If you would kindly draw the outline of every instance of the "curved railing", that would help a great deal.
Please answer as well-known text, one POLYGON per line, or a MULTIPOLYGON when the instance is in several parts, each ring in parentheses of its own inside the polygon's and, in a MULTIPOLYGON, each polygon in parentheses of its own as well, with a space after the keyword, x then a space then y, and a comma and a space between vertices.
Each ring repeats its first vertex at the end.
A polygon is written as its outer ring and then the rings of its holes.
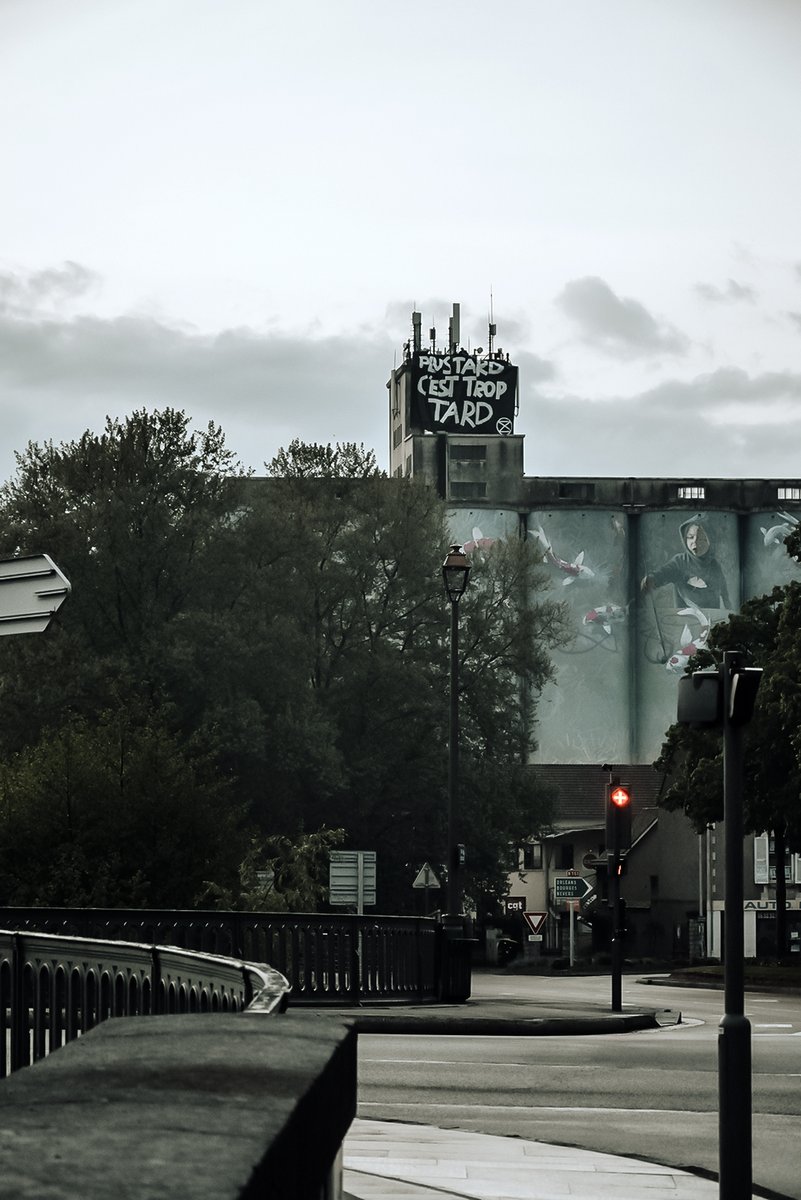
POLYGON ((286 1007, 290 985, 280 973, 266 964, 201 952, 175 946, 37 932, 0 930, 0 1076, 36 1061, 110 1017, 191 1012, 281 1011, 286 1007))
POLYGON ((368 1001, 431 1001, 441 997, 442 927, 433 919, 408 917, 183 910, 79 909, 0 908, 0 925, 8 928, 157 944, 164 943, 188 949, 270 964, 290 980, 293 1005, 356 1004, 368 1001))

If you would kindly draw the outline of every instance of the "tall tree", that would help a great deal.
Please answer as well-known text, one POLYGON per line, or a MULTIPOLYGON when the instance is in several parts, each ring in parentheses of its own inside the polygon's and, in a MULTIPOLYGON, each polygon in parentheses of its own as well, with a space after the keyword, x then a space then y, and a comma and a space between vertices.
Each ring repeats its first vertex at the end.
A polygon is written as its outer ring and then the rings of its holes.
MULTIPOLYGON (((773 837, 776 851, 777 935, 779 954, 787 953, 786 896, 784 865, 787 848, 801 850, 801 738, 798 733, 801 716, 801 583, 791 583, 745 603, 740 612, 712 628, 708 648, 693 659, 692 670, 719 664, 725 651, 744 651, 748 665, 761 667, 764 672, 753 717, 747 729, 746 784, 744 791, 744 816, 746 832, 769 832, 773 837)), ((684 810, 698 832, 723 817, 723 763, 720 731, 691 729, 674 724, 669 730, 657 765, 671 781, 659 803, 671 810, 684 810)))

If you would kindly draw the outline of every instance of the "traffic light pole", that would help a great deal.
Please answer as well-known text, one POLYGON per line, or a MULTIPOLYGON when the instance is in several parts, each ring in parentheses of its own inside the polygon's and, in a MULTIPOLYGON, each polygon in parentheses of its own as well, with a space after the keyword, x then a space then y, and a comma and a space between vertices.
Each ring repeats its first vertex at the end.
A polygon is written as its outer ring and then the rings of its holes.
POLYGON ((624 931, 622 925, 619 866, 620 858, 618 849, 613 856, 611 864, 612 868, 609 877, 609 892, 613 926, 611 942, 611 1012, 622 1012, 622 976, 624 931))
POLYGON ((724 986, 725 1012, 719 1026, 718 1055, 719 1083, 719 1200, 750 1200, 752 1193, 752 1131, 750 1023, 745 1015, 744 1000, 743 831, 744 729, 731 719, 733 690, 741 656, 733 652, 725 652, 723 658, 722 676, 723 692, 725 876, 724 986))
POLYGON ((622 974, 625 931, 624 908, 621 896, 621 878, 624 852, 628 852, 631 842, 631 794, 628 786, 621 786, 618 778, 610 775, 606 805, 606 831, 609 890, 608 900, 612 913, 611 962, 611 1012, 622 1012, 622 974))

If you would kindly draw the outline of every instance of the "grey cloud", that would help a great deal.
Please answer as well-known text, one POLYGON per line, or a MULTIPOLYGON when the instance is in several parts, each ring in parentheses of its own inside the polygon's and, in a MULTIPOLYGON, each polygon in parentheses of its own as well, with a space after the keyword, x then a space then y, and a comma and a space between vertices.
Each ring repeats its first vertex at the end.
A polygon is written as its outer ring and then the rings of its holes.
POLYGON ((734 279, 728 278, 725 288, 720 288, 715 285, 707 283, 698 283, 694 289, 701 298, 711 303, 734 303, 739 302, 754 303, 759 295, 753 288, 739 283, 734 279))
POLYGON ((55 304, 82 296, 97 286, 101 278, 95 273, 78 263, 67 260, 60 267, 34 272, 17 273, 10 270, 0 271, 0 307, 9 307, 18 311, 31 313, 43 303, 55 304))
POLYGON ((521 379, 534 384, 555 379, 557 373, 554 363, 531 353, 523 351, 515 355, 514 362, 519 367, 521 379))
POLYGON ((604 280, 598 277, 587 277, 570 281, 556 299, 558 306, 577 324, 584 340, 609 352, 629 357, 640 357, 661 353, 682 354, 689 348, 689 341, 686 336, 667 323, 659 321, 637 300, 627 297, 619 297, 604 280))
POLYGON ((599 401, 583 396, 532 389, 523 399, 516 432, 527 433, 526 472, 533 474, 557 475, 754 478, 801 477, 797 448, 801 425, 801 373, 786 371, 751 375, 739 369, 724 369, 687 381, 671 380, 645 392, 599 401), (753 416, 760 406, 787 400, 787 414, 779 422, 774 410, 770 420, 754 423, 753 416))
POLYGON ((386 384, 392 360, 392 344, 381 334, 316 339, 240 328, 209 336, 144 317, 128 316, 107 320, 85 315, 69 320, 24 318, 0 312, 0 402, 3 408, 7 461, 0 460, 0 479, 11 469, 11 450, 21 450, 29 440, 58 442, 79 436, 86 428, 101 429, 106 415, 122 416, 136 408, 178 407, 203 424, 213 419, 225 429, 229 445, 247 465, 257 470, 293 437, 317 441, 354 440, 374 447, 383 462, 388 438, 386 384))
POLYGON ((801 312, 788 311, 786 314, 788 318, 798 329, 801 333, 801 312))

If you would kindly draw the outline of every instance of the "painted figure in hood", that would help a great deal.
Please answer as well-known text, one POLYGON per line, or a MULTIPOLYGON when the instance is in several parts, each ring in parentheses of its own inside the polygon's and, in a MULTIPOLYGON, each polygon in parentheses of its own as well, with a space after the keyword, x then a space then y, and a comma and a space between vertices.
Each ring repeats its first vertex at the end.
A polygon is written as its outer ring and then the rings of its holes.
POLYGON ((641 590, 648 592, 668 584, 674 584, 678 604, 682 606, 695 605, 702 609, 719 608, 730 609, 728 590, 723 571, 712 550, 710 540, 699 514, 680 525, 680 534, 684 549, 652 573, 645 576, 641 583, 641 590))

